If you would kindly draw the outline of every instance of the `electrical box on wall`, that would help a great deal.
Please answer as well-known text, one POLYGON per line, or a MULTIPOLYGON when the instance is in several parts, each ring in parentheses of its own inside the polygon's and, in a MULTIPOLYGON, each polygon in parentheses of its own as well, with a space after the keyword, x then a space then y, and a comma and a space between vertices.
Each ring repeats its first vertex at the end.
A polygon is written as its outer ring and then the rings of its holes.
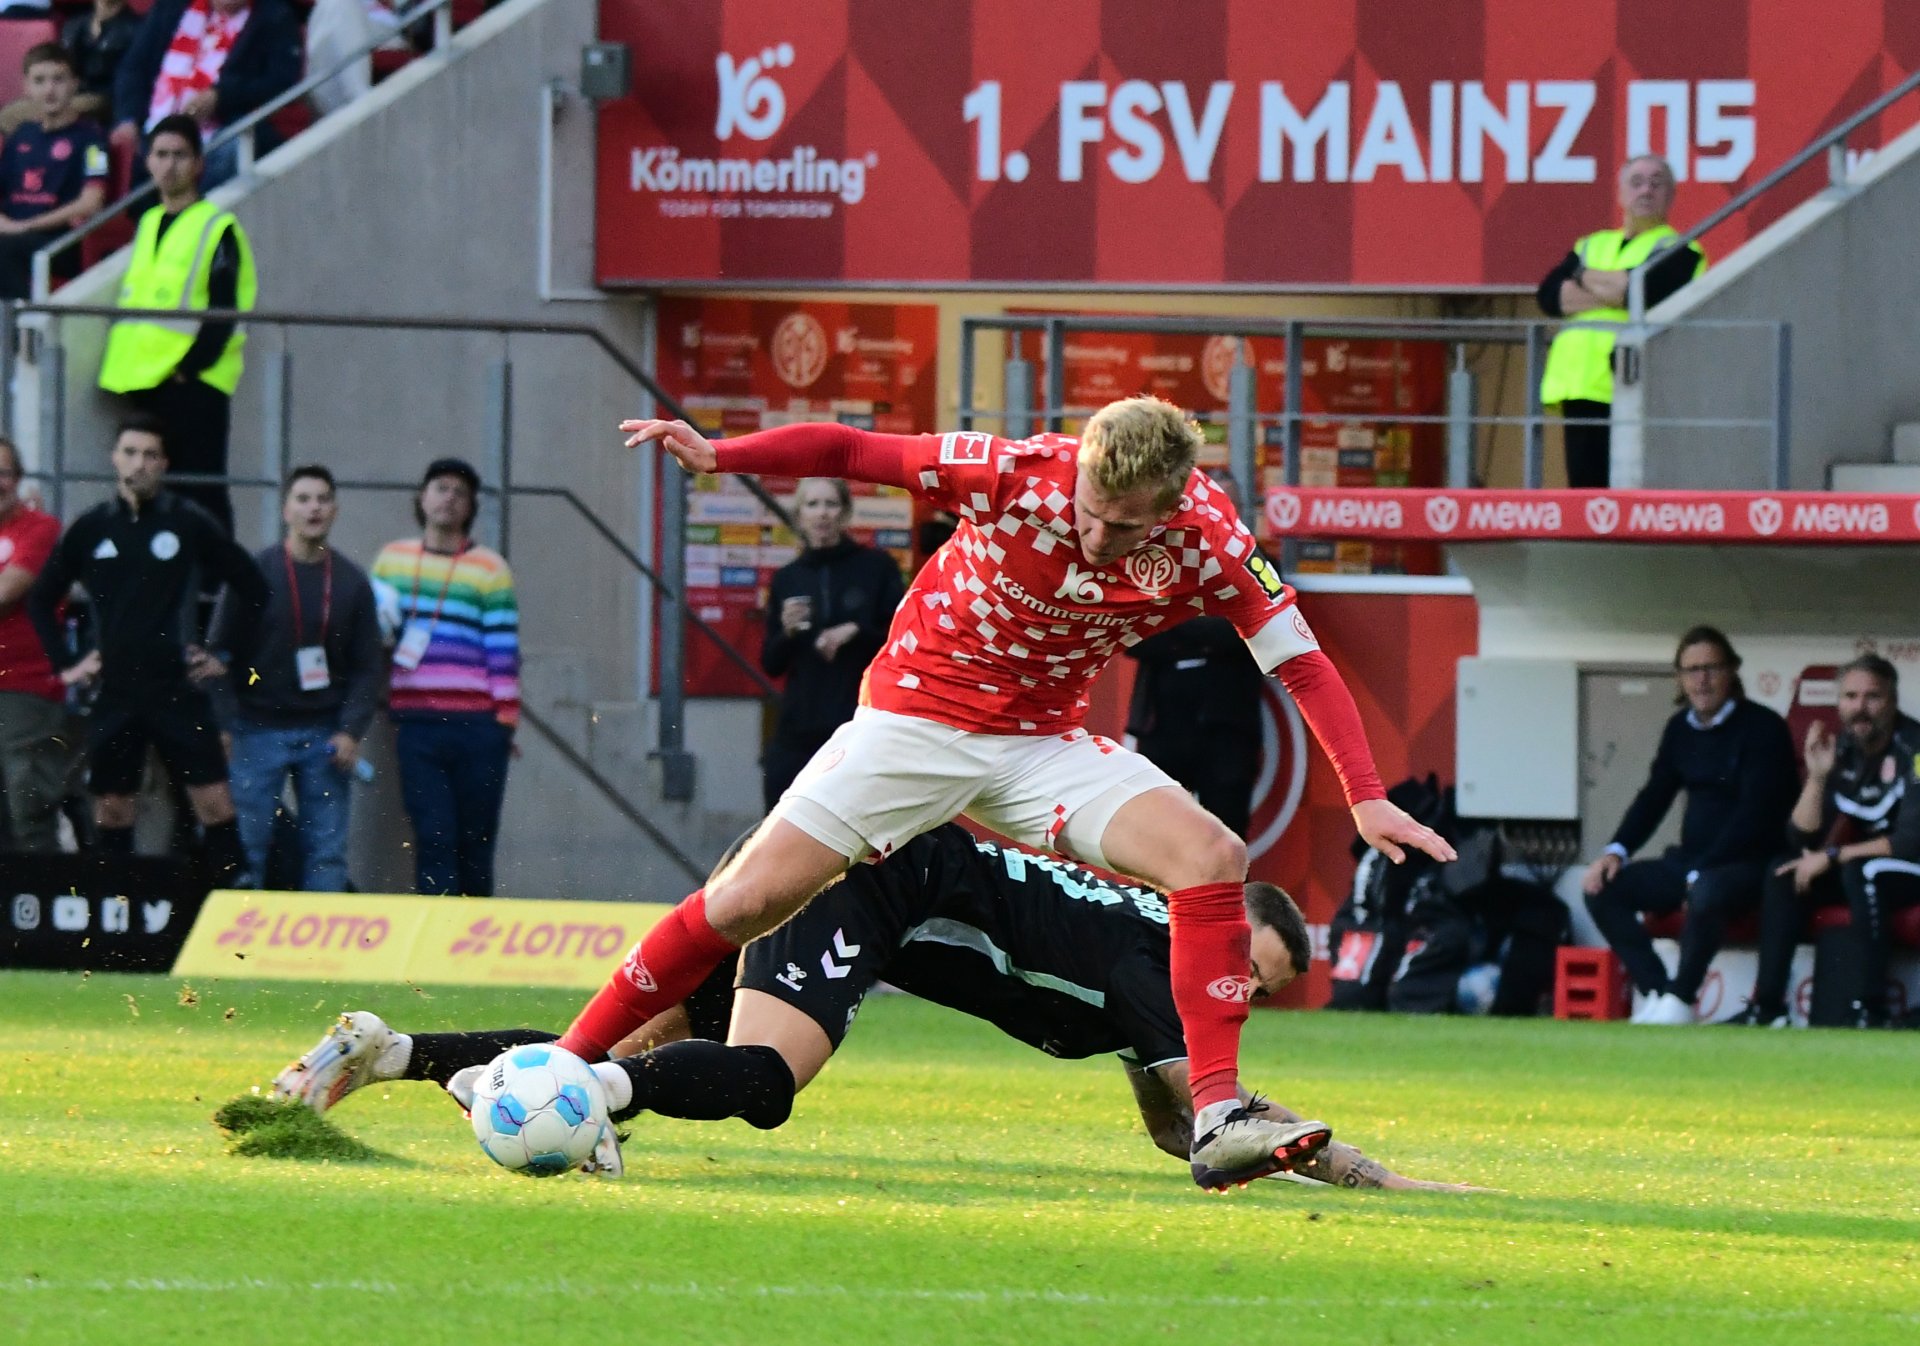
POLYGON ((1457 808, 1462 817, 1571 821, 1579 816, 1579 670, 1573 661, 1467 657, 1459 661, 1456 688, 1457 732, 1457 808))

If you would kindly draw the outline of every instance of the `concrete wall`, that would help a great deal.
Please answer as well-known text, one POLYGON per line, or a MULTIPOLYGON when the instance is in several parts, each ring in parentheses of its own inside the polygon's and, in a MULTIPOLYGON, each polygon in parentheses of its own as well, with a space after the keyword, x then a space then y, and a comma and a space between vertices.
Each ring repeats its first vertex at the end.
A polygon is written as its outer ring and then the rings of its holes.
MULTIPOLYGON (((1914 127, 1855 171, 1845 187, 1827 190, 1786 215, 1655 313, 1660 320, 1784 320, 1791 325, 1791 488, 1823 489, 1831 463, 1888 460, 1890 427, 1920 417, 1920 270, 1915 264, 1914 221, 1920 218, 1920 129, 1914 127)), ((1615 419, 1768 415, 1775 389, 1770 339, 1765 333, 1681 329, 1652 335, 1645 341, 1645 382, 1616 399, 1615 419)), ((1651 424, 1645 433, 1647 486, 1758 488, 1773 485, 1771 451, 1761 432, 1663 429, 1651 424)))
MULTIPOLYGON (((631 300, 543 303, 537 273, 541 126, 548 82, 576 80, 582 46, 597 35, 594 0, 511 0, 459 35, 448 57, 421 61, 261 164, 257 179, 224 188, 257 253, 262 311, 519 319, 594 325, 639 359, 648 336, 646 307, 631 300)), ((512 365, 512 472, 516 483, 571 487, 629 544, 646 554, 653 506, 650 477, 620 445, 613 426, 642 405, 637 385, 602 352, 579 337, 252 327, 248 371, 235 402, 230 471, 277 477, 262 431, 267 365, 287 354, 291 391, 289 462, 324 461, 342 478, 413 485, 431 457, 461 453, 497 481, 501 466, 490 450, 490 380, 512 365)), ((562 503, 524 500, 514 504, 510 552, 522 605, 529 702, 557 719, 585 752, 595 703, 629 704, 642 695, 644 593, 629 568, 562 503)), ((510 779, 500 859, 500 891, 524 895, 662 897, 686 891, 686 879, 530 730, 510 779)), ((554 120, 554 288, 581 294, 591 284, 593 121, 591 105, 570 96, 554 120)), ((375 743, 381 777, 362 795, 356 818, 355 875, 363 887, 406 889, 412 879, 408 839, 384 742, 375 743)), ((101 466, 115 408, 90 386, 105 332, 100 321, 76 318, 59 324, 69 370, 66 401, 70 465, 101 466)), ((345 490, 337 540, 344 552, 367 560, 382 542, 414 531, 407 491, 345 490)), ((235 491, 241 540, 255 546, 277 532, 271 491, 235 491)), ((110 303, 120 268, 111 261, 61 293, 68 303, 110 303)), ((482 538, 497 538, 497 512, 482 515, 482 538)), ((640 777, 624 785, 644 792, 647 764, 638 754, 640 777)))

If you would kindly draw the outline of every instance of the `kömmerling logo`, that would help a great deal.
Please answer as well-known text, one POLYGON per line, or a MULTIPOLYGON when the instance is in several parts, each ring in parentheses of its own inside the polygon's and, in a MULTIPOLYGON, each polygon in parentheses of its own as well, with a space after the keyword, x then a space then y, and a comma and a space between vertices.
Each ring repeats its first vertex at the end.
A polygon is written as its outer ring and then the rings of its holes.
MULTIPOLYGON (((877 154, 845 158, 823 157, 816 145, 795 145, 783 157, 684 157, 677 145, 632 150, 630 190, 666 193, 702 193, 720 196, 835 196, 849 206, 864 199, 866 172, 877 165, 877 154)), ((713 136, 723 144, 737 135, 754 142, 768 141, 779 131, 787 111, 785 91, 771 72, 791 67, 796 56, 792 44, 783 42, 738 62, 727 52, 716 56, 717 108, 713 136)), ((661 202, 663 214, 765 217, 823 217, 833 209, 825 202, 748 200, 741 203, 661 202)))

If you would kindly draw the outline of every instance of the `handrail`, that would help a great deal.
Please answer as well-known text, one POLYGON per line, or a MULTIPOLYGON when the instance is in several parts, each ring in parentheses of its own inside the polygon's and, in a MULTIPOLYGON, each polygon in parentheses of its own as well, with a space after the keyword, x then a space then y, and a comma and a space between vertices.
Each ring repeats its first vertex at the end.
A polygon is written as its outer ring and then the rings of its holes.
MULTIPOLYGON (((1632 269, 1629 276, 1628 308, 1631 321, 1642 324, 1645 317, 1645 275, 1652 262, 1674 249, 1688 247, 1737 213, 1749 207, 1759 197, 1811 162, 1816 156, 1842 144, 1853 131, 1906 96, 1920 90, 1920 71, 1916 71, 1829 131, 1814 140, 1761 179, 1749 186, 1688 230, 1669 240, 1653 256, 1632 269)), ((1844 166, 1832 173, 1833 186, 1844 180, 1844 166)))
POLYGON ((673 843, 669 837, 630 803, 614 784, 610 781, 556 729, 523 703, 520 708, 521 719, 532 727, 626 819, 643 832, 696 884, 704 883, 708 874, 673 843))
MULTIPOLYGON (((194 311, 202 322, 250 322, 289 326, 472 332, 476 330, 509 334, 582 337, 596 346, 674 418, 692 423, 692 415, 660 386, 652 375, 595 326, 583 323, 494 318, 465 318, 418 316, 363 316, 262 309, 241 310, 207 309, 194 311)), ((35 301, 13 304, 14 321, 22 314, 43 314, 58 318, 95 317, 113 320, 149 318, 176 322, 179 310, 57 303, 35 301)), ((782 525, 797 533, 795 522, 784 506, 752 474, 735 474, 745 487, 782 525)))
MULTIPOLYGON (((241 141, 238 177, 251 171, 253 164, 253 131, 258 125, 368 57, 393 38, 394 32, 374 36, 365 46, 339 60, 321 74, 311 74, 278 97, 222 129, 204 145, 202 156, 235 141, 241 141)), ((35 252, 32 261, 32 293, 37 301, 44 301, 51 292, 51 258, 157 193, 157 186, 150 181, 109 205, 85 222, 35 252)), ((420 0, 419 4, 396 16, 398 33, 403 31, 431 12, 434 19, 434 46, 429 55, 451 55, 452 19, 451 0, 420 0)))

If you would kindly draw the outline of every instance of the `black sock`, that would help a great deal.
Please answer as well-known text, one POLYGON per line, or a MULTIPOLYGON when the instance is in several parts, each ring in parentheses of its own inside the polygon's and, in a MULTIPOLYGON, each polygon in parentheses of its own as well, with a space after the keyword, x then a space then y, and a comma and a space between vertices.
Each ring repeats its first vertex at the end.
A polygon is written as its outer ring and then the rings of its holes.
POLYGON ((244 865, 244 854, 236 818, 230 818, 223 822, 203 824, 202 832, 207 878, 213 888, 229 887, 244 865))
POLYGON ((615 1062, 629 1077, 634 1087, 630 1105, 614 1112, 614 1121, 623 1121, 643 1110, 681 1119, 712 1120, 739 1117, 758 1129, 776 1129, 790 1117, 796 1086, 791 1071, 776 1049, 760 1045, 737 1047, 692 1038, 615 1062))
POLYGON ((102 854, 129 856, 134 854, 134 828, 130 826, 117 828, 100 825, 95 828, 95 845, 102 854))
POLYGON ((553 1042, 558 1038, 554 1033, 517 1029, 462 1033, 412 1033, 412 1050, 402 1078, 416 1080, 432 1080, 443 1084, 459 1071, 470 1066, 487 1064, 513 1047, 553 1042))

